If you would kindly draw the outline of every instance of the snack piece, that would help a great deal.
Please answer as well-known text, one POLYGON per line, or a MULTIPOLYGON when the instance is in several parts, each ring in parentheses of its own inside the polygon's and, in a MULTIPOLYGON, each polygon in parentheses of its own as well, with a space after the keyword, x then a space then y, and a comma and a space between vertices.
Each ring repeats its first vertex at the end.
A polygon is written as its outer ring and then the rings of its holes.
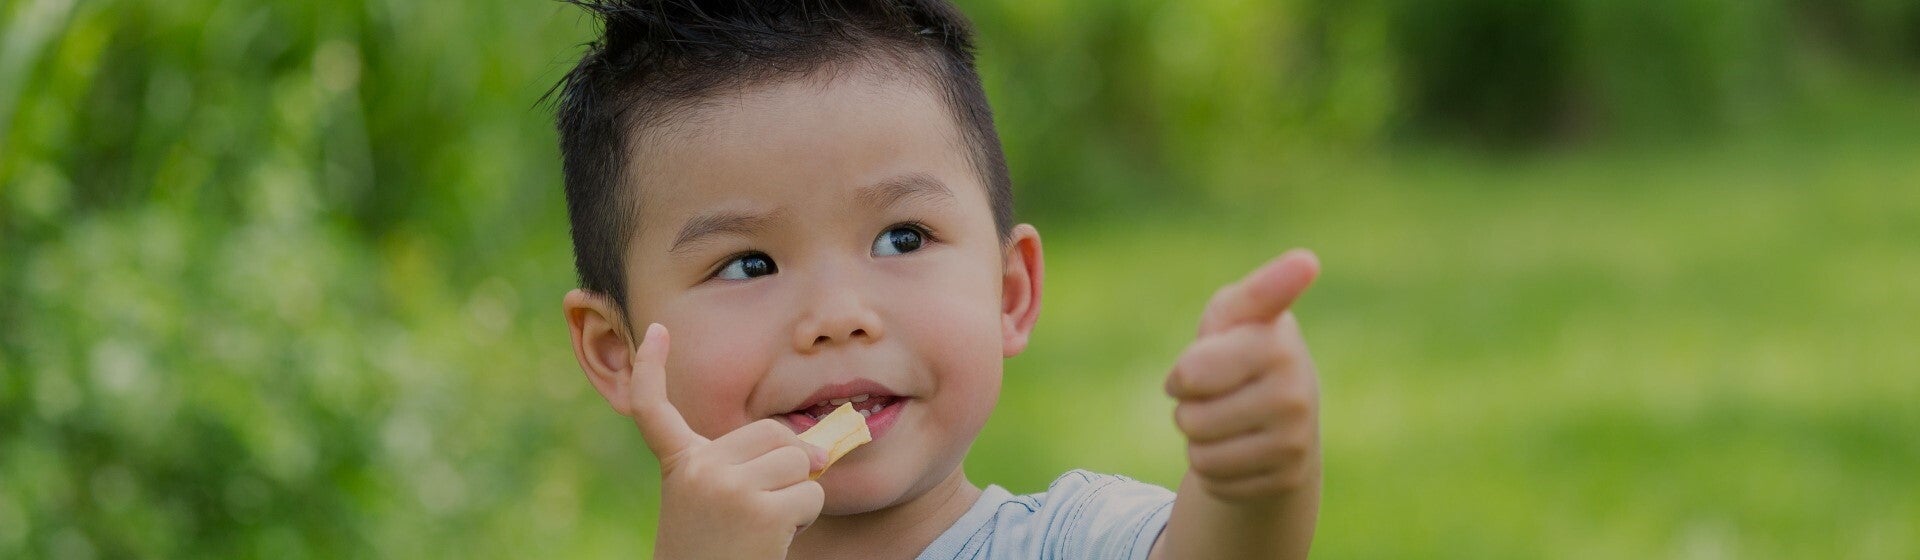
POLYGON ((810 479, 817 479, 824 474, 825 469, 858 446, 872 441, 870 432, 863 415, 856 411, 852 403, 844 403, 819 421, 816 425, 797 436, 810 444, 827 450, 828 454, 827 462, 819 470, 810 473, 810 479))

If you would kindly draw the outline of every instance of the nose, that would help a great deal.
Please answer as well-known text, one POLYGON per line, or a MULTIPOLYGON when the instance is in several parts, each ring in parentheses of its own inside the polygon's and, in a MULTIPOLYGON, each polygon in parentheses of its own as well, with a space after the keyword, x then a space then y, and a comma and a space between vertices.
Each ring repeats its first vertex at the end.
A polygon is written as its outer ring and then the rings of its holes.
POLYGON ((818 352, 832 345, 877 341, 883 334, 883 327, 877 312, 863 300, 858 290, 844 285, 823 285, 818 289, 807 311, 796 324, 793 341, 796 350, 802 353, 818 352))

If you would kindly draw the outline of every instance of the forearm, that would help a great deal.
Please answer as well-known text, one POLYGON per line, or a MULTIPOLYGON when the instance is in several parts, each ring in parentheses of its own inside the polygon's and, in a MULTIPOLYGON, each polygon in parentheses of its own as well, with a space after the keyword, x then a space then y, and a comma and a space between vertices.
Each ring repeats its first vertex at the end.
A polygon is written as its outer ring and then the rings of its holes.
POLYGON ((1194 473, 1189 471, 1181 483, 1166 530, 1154 546, 1152 557, 1159 560, 1210 558, 1260 558, 1307 559, 1316 523, 1321 491, 1321 471, 1317 455, 1312 460, 1309 472, 1295 489, 1275 496, 1270 500, 1255 502, 1226 502, 1205 491, 1194 473))

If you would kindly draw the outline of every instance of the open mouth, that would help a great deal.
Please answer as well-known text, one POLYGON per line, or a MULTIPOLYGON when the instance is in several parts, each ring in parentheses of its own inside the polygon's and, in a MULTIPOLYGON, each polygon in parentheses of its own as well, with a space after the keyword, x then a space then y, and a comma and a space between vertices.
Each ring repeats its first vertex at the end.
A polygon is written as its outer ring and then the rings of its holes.
POLYGON ((788 415, 803 415, 808 419, 815 422, 843 404, 852 403, 856 411, 869 418, 881 412, 887 407, 902 399, 899 396, 862 394, 845 398, 833 399, 818 402, 810 406, 789 412, 788 415))
POLYGON ((878 393, 864 393, 817 401, 810 405, 777 415, 797 432, 802 432, 818 424, 821 419, 842 405, 851 404, 865 419, 873 438, 877 440, 884 435, 900 416, 900 412, 912 399, 908 397, 878 393))

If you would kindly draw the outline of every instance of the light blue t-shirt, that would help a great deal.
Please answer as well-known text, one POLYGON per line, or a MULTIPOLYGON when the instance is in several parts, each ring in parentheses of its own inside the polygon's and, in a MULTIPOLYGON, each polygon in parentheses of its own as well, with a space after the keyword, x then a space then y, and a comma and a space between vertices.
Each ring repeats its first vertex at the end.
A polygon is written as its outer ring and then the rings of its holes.
POLYGON ((1072 470, 1055 479, 1044 493, 1016 496, 997 485, 989 486, 967 513, 929 545, 917 558, 921 560, 1030 559, 1146 559, 1153 545, 1167 524, 1175 494, 1164 488, 1123 477, 1072 470))

